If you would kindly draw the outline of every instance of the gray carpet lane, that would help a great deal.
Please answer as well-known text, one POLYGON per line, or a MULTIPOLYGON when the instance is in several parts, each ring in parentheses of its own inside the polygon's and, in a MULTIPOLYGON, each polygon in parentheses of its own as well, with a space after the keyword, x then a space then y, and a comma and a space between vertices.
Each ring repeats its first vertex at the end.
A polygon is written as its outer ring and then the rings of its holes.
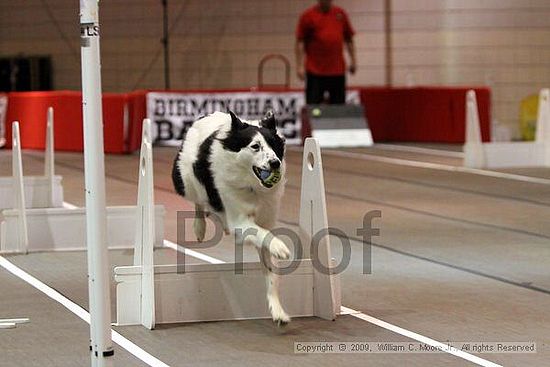
MULTIPOLYGON (((493 179, 473 177, 479 183, 465 189, 450 176, 461 176, 455 173, 448 173, 432 180, 420 169, 411 170, 414 174, 406 177, 407 182, 398 181, 397 171, 390 164, 380 168, 375 164, 359 165, 354 161, 324 157, 328 196, 330 223, 353 235, 360 222, 361 214, 370 209, 383 209, 381 244, 455 264, 496 271, 502 268, 518 282, 533 280, 538 284, 546 282, 544 267, 546 261, 544 242, 533 241, 530 235, 483 227, 472 229, 476 224, 464 222, 469 205, 479 205, 486 208, 470 221, 498 219, 497 225, 506 226, 508 218, 501 218, 499 212, 491 213, 491 205, 508 206, 509 202, 493 197, 492 187, 497 191, 501 189, 493 179), (443 202, 448 196, 432 187, 408 182, 412 180, 421 182, 426 181, 454 189, 448 203, 443 202), (374 195, 361 196, 371 187, 387 190, 382 202, 364 202, 374 195), (508 267, 515 261, 514 243, 529 248, 519 267, 508 267), (382 178, 357 178, 356 170, 372 172, 377 169, 378 176, 388 176, 388 172, 397 174, 389 180, 382 178), (427 205, 423 209, 427 213, 417 213, 394 207, 402 201, 410 206, 427 205), (470 245, 460 240, 465 232, 474 240, 470 245), (432 190, 439 196, 434 204, 428 206, 432 190), (487 195, 478 195, 464 190, 473 190, 487 195), (450 219, 438 218, 433 215, 452 217, 450 219), (337 170, 353 171, 352 175, 337 170), (466 195, 467 203, 462 203, 466 195)), ((344 304, 410 329, 441 340, 463 338, 469 340, 480 339, 488 341, 511 340, 532 335, 539 340, 547 340, 548 330, 528 318, 525 328, 502 322, 507 310, 517 310, 537 318, 540 314, 539 306, 546 307, 545 299, 530 293, 512 286, 498 283, 490 279, 382 249, 373 249, 374 274, 364 277, 355 263, 342 275, 344 304), (460 332, 450 333, 456 326, 460 319, 460 332), (442 302, 455 296, 457 302, 451 303, 442 302), (519 305, 510 300, 520 298, 519 305), (461 302, 468 305, 462 311, 461 302)), ((107 156, 108 177, 107 182, 109 204, 131 204, 135 201, 137 156, 107 156)), ((172 193, 168 175, 173 153, 172 149, 155 149, 155 183, 161 190, 156 191, 156 199, 167 206, 167 238, 175 239, 175 210, 189 207, 172 193)), ((64 175, 67 201, 83 204, 81 157, 76 154, 60 154, 57 172, 64 175)), ((300 156, 289 153, 289 187, 284 201, 281 219, 291 223, 297 220, 297 212, 300 156)), ((506 195, 520 203, 521 209, 534 212, 537 216, 544 212, 537 204, 521 202, 526 198, 536 200, 544 196, 544 188, 527 190, 520 184, 497 180, 507 187, 506 195)), ((202 251, 227 261, 232 258, 233 248, 231 241, 224 241, 220 246, 202 251)), ((544 228, 524 220, 519 228, 545 235, 544 228)), ((524 354, 511 358, 520 365, 538 365, 538 359, 524 359, 524 354)), ((450 357, 431 365, 464 365, 463 361, 450 357)), ((68 284, 67 289, 83 295, 78 298, 83 302, 87 298, 84 279, 84 292, 80 291, 81 286, 68 284)), ((355 252, 361 244, 353 243, 354 259, 361 259, 355 252)), ((256 255, 254 250, 247 252, 245 257, 256 255)), ((333 241, 334 253, 340 247, 333 241)), ((63 263, 80 261, 64 259, 63 263)), ((484 355, 491 360, 497 360, 491 355, 484 355)), ((464 177, 465 185, 472 181, 464 177)))

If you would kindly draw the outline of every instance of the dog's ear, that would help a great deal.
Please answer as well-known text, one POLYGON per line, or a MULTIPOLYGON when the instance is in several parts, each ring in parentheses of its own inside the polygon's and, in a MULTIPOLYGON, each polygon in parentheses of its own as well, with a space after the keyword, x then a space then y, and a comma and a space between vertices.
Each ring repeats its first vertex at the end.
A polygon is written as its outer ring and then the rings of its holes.
POLYGON ((260 121, 260 126, 272 130, 276 130, 277 124, 273 110, 269 110, 265 115, 260 121))
POLYGON ((239 130, 244 128, 245 126, 245 124, 230 110, 228 111, 231 117, 231 129, 234 130, 239 130))

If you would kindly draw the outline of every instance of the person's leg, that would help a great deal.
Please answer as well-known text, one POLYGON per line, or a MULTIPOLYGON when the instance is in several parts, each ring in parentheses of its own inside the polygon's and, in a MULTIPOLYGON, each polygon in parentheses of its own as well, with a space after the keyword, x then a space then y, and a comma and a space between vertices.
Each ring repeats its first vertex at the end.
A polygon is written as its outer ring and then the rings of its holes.
POLYGON ((307 73, 306 80, 306 104, 319 104, 322 102, 323 94, 324 90, 322 89, 321 80, 322 77, 307 73))
POLYGON ((346 83, 345 74, 340 76, 333 76, 326 79, 329 79, 327 87, 329 91, 330 97, 330 104, 345 104, 346 100, 346 83))

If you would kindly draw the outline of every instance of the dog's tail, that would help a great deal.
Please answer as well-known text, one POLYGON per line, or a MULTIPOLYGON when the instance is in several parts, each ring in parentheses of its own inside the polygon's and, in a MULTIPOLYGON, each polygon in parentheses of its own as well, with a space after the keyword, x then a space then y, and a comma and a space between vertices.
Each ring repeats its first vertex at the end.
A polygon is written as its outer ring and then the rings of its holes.
POLYGON ((179 163, 181 151, 178 151, 178 152, 174 160, 172 171, 172 179, 175 190, 178 194, 184 197, 185 195, 185 186, 184 184, 182 175, 179 166, 178 162, 179 163))

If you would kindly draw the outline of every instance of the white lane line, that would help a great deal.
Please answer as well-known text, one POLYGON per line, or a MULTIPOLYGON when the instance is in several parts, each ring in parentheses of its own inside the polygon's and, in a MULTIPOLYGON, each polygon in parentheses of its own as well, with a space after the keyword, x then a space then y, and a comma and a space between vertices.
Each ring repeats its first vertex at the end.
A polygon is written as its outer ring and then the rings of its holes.
MULTIPOLYGON (((57 291, 50 287, 10 262, 2 256, 0 256, 0 266, 27 283, 62 305, 77 316, 89 324, 90 322, 90 315, 84 308, 70 300, 57 291)), ((155 367, 169 367, 169 366, 144 350, 117 332, 111 329, 111 333, 113 341, 120 346, 148 365, 155 367)))
MULTIPOLYGON (((441 348, 446 352, 481 366, 488 367, 502 367, 502 366, 489 361, 459 350, 449 350, 447 345, 430 338, 421 335, 378 319, 353 309, 341 305, 341 315, 349 315, 391 331, 434 347, 441 348)), ((176 244, 168 240, 164 240, 165 246, 195 257, 194 253, 200 255, 199 259, 218 264, 225 263, 225 261, 208 256, 188 249, 182 246, 176 244)))
POLYGON ((353 310, 346 307, 342 306, 342 310, 345 310, 352 316, 376 325, 383 328, 434 347, 440 348, 446 352, 481 366, 490 367, 501 367, 503 366, 453 348, 449 350, 448 345, 442 343, 435 340, 399 327, 358 311, 353 310))
POLYGON ((365 154, 352 152, 323 150, 323 155, 334 156, 345 158, 364 160, 412 167, 439 170, 451 172, 472 174, 494 178, 503 179, 546 185, 550 185, 550 179, 520 175, 516 174, 501 172, 478 169, 434 163, 414 161, 397 158, 384 157, 365 154))
POLYGON ((220 264, 225 263, 224 261, 220 260, 199 252, 186 248, 183 247, 175 243, 165 239, 164 242, 164 247, 167 247, 179 252, 181 252, 185 254, 210 263, 215 264, 220 264))
POLYGON ((403 145, 387 144, 383 144, 375 143, 372 148, 376 148, 384 150, 393 151, 397 151, 417 153, 429 155, 446 157, 455 158, 463 158, 465 153, 458 151, 451 151, 420 147, 414 146, 403 145))

